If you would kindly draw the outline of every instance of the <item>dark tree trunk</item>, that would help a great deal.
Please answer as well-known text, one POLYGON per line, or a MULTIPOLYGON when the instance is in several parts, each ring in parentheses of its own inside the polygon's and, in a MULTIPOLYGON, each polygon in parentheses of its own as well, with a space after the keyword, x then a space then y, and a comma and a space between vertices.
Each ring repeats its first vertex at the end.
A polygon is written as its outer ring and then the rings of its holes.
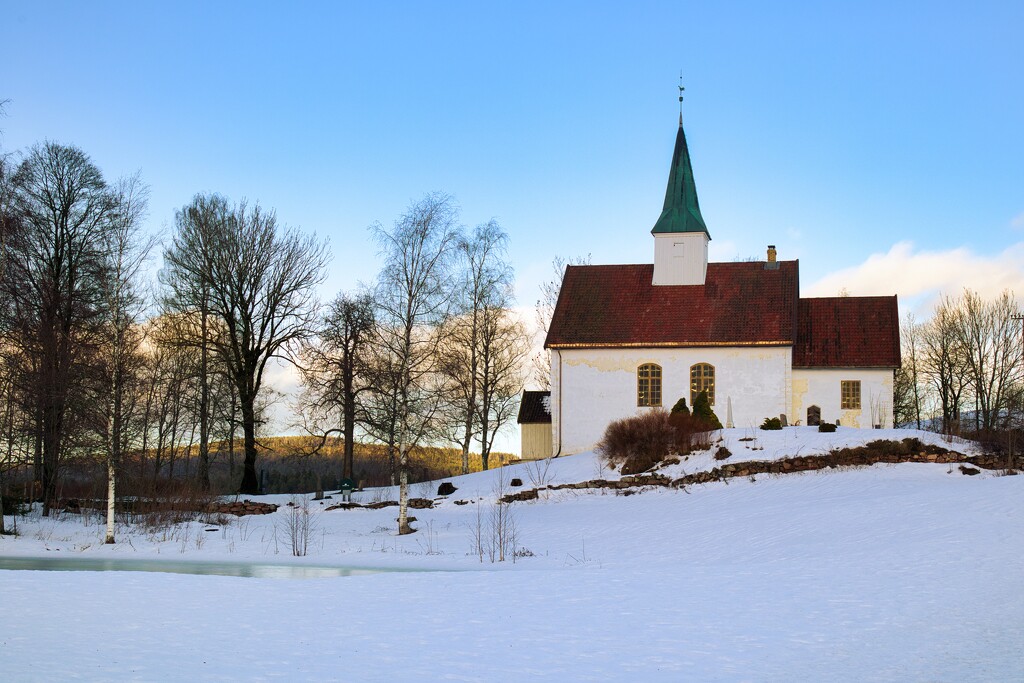
POLYGON ((41 482, 43 475, 43 415, 41 407, 35 408, 35 419, 33 428, 34 434, 33 480, 33 482, 41 482))
POLYGON ((241 398, 242 423, 244 438, 244 459, 243 474, 239 490, 243 494, 254 495, 259 494, 259 485, 255 467, 257 452, 256 452, 254 399, 246 396, 241 398))
POLYGON ((43 515, 48 516, 51 509, 56 506, 58 469, 62 428, 61 424, 63 411, 59 405, 51 405, 44 408, 43 439, 43 457, 42 480, 44 505, 43 515))
POLYGON ((356 404, 354 388, 354 371, 350 360, 343 372, 343 434, 344 440, 343 463, 343 479, 353 479, 354 443, 354 437, 356 404))
POLYGON ((207 303, 204 296, 203 303, 203 308, 201 312, 201 328, 200 389, 200 404, 199 408, 200 426, 199 460, 198 479, 201 490, 206 491, 210 490, 209 465, 209 392, 208 369, 207 318, 207 303))

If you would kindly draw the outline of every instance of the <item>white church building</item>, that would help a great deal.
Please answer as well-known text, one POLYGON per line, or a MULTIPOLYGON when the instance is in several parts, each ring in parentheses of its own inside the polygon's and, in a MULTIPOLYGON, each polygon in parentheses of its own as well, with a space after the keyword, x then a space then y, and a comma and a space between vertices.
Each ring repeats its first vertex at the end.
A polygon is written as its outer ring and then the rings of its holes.
POLYGON ((551 451, 557 456, 592 450, 611 421, 655 408, 670 409, 680 397, 691 406, 698 393, 707 391, 715 412, 725 427, 757 428, 766 417, 786 416, 789 424, 815 424, 823 420, 857 428, 892 427, 893 377, 900 364, 899 320, 896 297, 800 298, 798 261, 777 261, 775 246, 768 246, 765 262, 708 263, 709 232, 700 211, 681 116, 663 210, 651 232, 654 238, 654 264, 568 266, 544 346, 551 352, 551 451))

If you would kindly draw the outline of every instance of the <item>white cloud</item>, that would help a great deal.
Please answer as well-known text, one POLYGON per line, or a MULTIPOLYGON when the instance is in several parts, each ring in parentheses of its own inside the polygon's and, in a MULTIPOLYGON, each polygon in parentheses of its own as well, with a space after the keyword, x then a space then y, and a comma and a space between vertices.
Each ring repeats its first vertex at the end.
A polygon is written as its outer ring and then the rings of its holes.
POLYGON ((1021 212, 1012 219, 1011 218, 1010 224, 1012 228, 1020 230, 1024 230, 1024 212, 1021 212))
POLYGON ((979 255, 964 247, 942 251, 929 251, 916 249, 913 243, 905 241, 893 245, 887 253, 874 254, 861 264, 829 274, 802 290, 802 296, 837 296, 843 288, 852 296, 899 295, 901 312, 912 311, 926 318, 937 299, 943 295, 958 295, 967 287, 986 297, 993 297, 1008 289, 1019 297, 1024 294, 1024 242, 1012 245, 1000 253, 992 256, 979 255))

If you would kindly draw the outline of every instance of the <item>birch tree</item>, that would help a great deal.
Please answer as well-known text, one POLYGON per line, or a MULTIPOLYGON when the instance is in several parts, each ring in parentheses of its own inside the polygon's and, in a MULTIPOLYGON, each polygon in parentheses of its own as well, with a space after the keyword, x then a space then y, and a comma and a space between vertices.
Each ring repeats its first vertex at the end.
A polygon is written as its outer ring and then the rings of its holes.
POLYGON ((454 314, 447 322, 439 352, 439 369, 445 380, 449 432, 461 450, 462 474, 469 474, 469 454, 472 441, 479 437, 486 444, 486 438, 481 436, 480 427, 487 422, 482 415, 482 359, 485 332, 493 335, 492 327, 494 310, 510 297, 512 272, 507 262, 508 236, 494 219, 476 227, 470 235, 460 238, 457 243, 458 282, 454 314))
POLYGON ((139 233, 148 202, 148 191, 137 174, 120 182, 115 191, 117 211, 104 237, 108 265, 101 283, 106 313, 103 335, 105 363, 104 381, 106 398, 102 426, 107 469, 107 520, 105 544, 115 543, 115 519, 116 477, 127 445, 126 414, 133 412, 126 406, 133 369, 133 359, 137 358, 142 339, 139 321, 145 302, 138 280, 139 272, 155 242, 154 238, 142 239, 139 233))
POLYGON ((458 240, 457 211, 450 196, 434 193, 413 204, 388 230, 378 223, 370 229, 380 245, 385 263, 379 277, 376 299, 378 307, 377 343, 384 347, 396 365, 395 407, 396 437, 399 455, 399 474, 400 496, 398 534, 407 534, 413 531, 408 522, 408 461, 410 449, 429 434, 438 411, 440 398, 435 384, 439 326, 448 316, 452 302, 452 283, 451 263, 458 240))

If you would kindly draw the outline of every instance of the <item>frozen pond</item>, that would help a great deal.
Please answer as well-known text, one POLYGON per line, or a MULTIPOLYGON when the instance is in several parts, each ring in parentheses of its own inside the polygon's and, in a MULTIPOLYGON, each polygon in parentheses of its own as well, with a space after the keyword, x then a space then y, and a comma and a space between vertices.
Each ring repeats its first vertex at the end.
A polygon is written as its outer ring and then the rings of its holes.
POLYGON ((296 564, 270 564, 254 562, 217 562, 151 559, 146 560, 73 557, 0 557, 0 570, 67 571, 134 571, 261 578, 296 579, 327 578, 362 575, 401 570, 300 565, 296 564))

